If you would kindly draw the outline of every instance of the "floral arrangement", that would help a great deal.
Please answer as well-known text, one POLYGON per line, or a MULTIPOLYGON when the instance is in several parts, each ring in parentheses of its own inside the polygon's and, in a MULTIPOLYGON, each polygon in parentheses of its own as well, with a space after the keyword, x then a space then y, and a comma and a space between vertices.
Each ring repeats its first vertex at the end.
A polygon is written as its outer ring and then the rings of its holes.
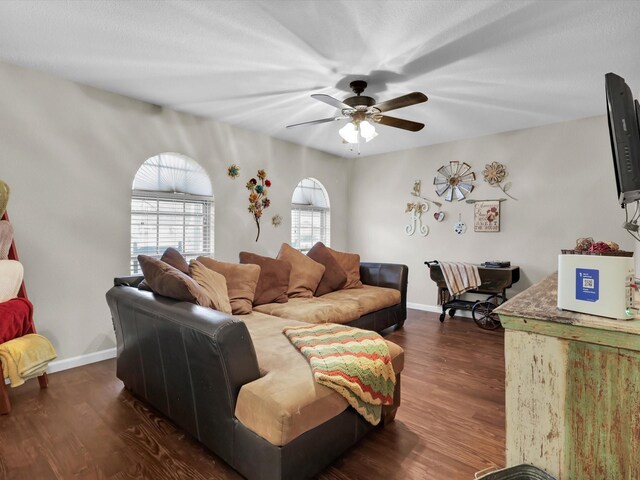
POLYGON ((506 195, 515 200, 518 200, 512 196, 507 192, 511 187, 511 182, 507 182, 506 184, 502 184, 508 174, 506 168, 506 166, 498 162, 493 162, 490 164, 486 164, 483 172, 484 180, 492 186, 495 186, 501 189, 506 195))
POLYGON ((267 188, 271 186, 271 181, 267 179, 265 170, 260 169, 257 173, 258 179, 252 178, 247 182, 246 187, 250 192, 249 195, 249 204, 248 211, 253 215, 257 228, 256 242, 258 241, 260 233, 260 220, 264 210, 270 206, 270 201, 267 195, 268 193, 267 188))

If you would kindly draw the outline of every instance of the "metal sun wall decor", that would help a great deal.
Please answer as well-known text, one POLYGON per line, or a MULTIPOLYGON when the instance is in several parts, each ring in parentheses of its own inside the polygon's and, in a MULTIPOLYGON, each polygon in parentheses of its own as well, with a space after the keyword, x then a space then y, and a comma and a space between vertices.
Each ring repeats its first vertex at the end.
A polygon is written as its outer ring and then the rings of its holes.
POLYGON ((446 201, 462 200, 472 191, 474 187, 472 183, 476 178, 475 173, 471 172, 471 166, 465 162, 461 163, 457 161, 451 161, 448 165, 444 165, 437 170, 437 175, 434 179, 434 183, 438 196, 444 197, 446 201))
POLYGON ((511 182, 509 182, 502 184, 508 173, 505 165, 498 162, 493 162, 489 164, 486 164, 483 173, 484 181, 488 183, 489 185, 500 188, 507 196, 514 200, 518 200, 512 196, 507 192, 512 186, 511 182))

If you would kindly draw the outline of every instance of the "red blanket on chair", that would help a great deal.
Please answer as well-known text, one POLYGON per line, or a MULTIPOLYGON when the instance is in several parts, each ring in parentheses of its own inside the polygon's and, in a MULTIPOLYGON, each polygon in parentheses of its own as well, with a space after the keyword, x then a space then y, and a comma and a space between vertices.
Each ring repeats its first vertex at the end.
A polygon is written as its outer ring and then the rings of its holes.
POLYGON ((17 298, 4 302, 0 303, 0 344, 7 341, 33 332, 33 305, 29 300, 22 298, 17 298))

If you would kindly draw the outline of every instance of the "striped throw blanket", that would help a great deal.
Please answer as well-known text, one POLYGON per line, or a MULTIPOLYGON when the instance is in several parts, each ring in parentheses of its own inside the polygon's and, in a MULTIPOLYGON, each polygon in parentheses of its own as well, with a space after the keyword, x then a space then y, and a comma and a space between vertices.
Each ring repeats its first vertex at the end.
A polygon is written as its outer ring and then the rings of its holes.
POLYGON ((284 328, 283 332, 291 342, 309 361, 315 381, 334 390, 343 396, 354 409, 373 425, 377 425, 381 418, 382 405, 393 405, 393 395, 395 384, 395 377, 388 348, 381 336, 375 332, 342 325, 328 323, 299 327, 284 328))
POLYGON ((447 287, 451 296, 457 296, 467 291, 478 288, 482 284, 477 266, 469 263, 451 262, 438 262, 442 271, 447 287))

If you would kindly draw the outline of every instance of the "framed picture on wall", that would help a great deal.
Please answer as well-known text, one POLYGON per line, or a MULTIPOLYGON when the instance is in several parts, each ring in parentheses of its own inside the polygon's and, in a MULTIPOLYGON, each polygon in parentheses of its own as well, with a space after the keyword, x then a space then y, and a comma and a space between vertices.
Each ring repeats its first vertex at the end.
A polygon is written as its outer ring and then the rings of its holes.
POLYGON ((474 232, 500 232, 500 201, 481 201, 474 203, 474 232))

